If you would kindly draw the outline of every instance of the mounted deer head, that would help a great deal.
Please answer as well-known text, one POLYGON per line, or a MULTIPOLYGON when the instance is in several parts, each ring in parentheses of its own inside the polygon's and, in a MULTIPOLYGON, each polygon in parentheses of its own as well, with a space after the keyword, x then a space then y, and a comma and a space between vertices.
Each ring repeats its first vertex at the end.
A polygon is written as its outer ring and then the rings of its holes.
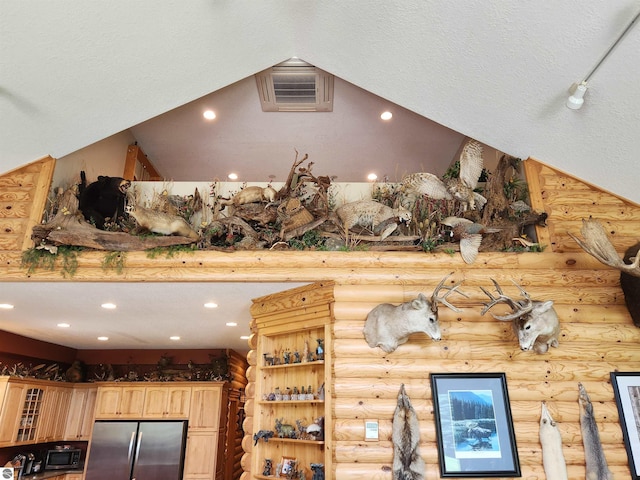
POLYGON ((386 303, 378 305, 368 314, 363 331, 365 339, 371 348, 379 347, 387 353, 391 353, 401 344, 406 343, 410 334, 422 332, 430 336, 433 340, 438 341, 442 338, 438 318, 438 307, 440 303, 457 312, 461 311, 447 301, 447 297, 455 292, 466 297, 468 296, 457 290, 462 281, 452 286, 445 286, 444 283, 451 274, 444 277, 432 293, 430 301, 421 293, 414 299, 396 306, 386 303), (448 291, 442 296, 438 297, 439 292, 444 289, 448 291))
POLYGON ((480 314, 483 315, 496 305, 502 303, 506 304, 511 308, 512 312, 506 315, 500 316, 492 314, 495 319, 502 321, 512 321, 513 328, 518 338, 521 349, 525 351, 533 350, 537 353, 541 354, 548 351, 549 346, 557 347, 560 329, 557 315, 553 307, 553 301, 540 301, 532 300, 529 295, 524 289, 514 282, 520 291, 523 299, 517 301, 504 294, 496 280, 492 280, 498 295, 494 296, 484 288, 480 287, 483 292, 490 298, 490 302, 486 303, 480 314))

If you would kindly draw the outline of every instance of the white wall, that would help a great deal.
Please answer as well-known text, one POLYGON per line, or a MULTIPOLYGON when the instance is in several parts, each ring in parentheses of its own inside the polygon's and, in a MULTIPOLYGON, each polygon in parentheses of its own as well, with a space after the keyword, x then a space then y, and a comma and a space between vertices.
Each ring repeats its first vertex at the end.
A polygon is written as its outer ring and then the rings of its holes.
POLYGON ((128 129, 63 157, 57 159, 51 188, 65 188, 80 181, 80 171, 85 171, 88 183, 96 180, 98 175, 122 177, 128 146, 136 141, 128 129))

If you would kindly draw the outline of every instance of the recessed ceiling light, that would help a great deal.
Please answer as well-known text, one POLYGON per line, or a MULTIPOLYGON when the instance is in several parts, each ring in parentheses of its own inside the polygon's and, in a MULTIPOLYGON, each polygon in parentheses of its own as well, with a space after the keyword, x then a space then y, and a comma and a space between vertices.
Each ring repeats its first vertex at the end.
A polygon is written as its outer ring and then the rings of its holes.
POLYGON ((232 180, 236 180, 238 179, 238 175, 234 173, 230 173, 228 176, 229 179, 232 180))
POLYGON ((203 114, 204 118, 208 120, 212 120, 216 118, 216 114, 214 111, 210 110, 206 110, 203 114))
POLYGON ((114 309, 116 308, 116 304, 112 303, 103 303, 101 306, 102 308, 107 309, 114 309))
POLYGON ((248 340, 250 337, 246 335, 242 336, 239 338, 243 340, 248 340))
POLYGON ((169 337, 170 340, 175 341, 181 340, 179 339, 182 337, 178 336, 173 336, 169 337))
POLYGON ((70 326, 70 324, 66 323, 59 323, 58 322, 57 327, 64 328, 69 328, 70 326))
POLYGON ((218 306, 218 304, 213 302, 207 302, 209 303, 205 303, 204 306, 206 308, 217 308, 218 306))
POLYGON ((14 306, 10 304, 3 303, 1 304, 0 305, 0 309, 13 309, 14 307, 14 306))
POLYGON ((105 336, 100 336, 96 338, 100 341, 108 341, 109 339, 109 337, 105 336))
POLYGON ((237 326, 237 323, 235 322, 228 322, 227 321, 226 326, 233 327, 237 326))
POLYGON ((388 111, 384 111, 380 116, 381 119, 387 121, 391 119, 393 115, 392 114, 392 113, 388 111))
POLYGON ((377 180, 378 177, 377 176, 375 173, 371 173, 369 174, 368 174, 367 178, 369 181, 373 181, 377 180))

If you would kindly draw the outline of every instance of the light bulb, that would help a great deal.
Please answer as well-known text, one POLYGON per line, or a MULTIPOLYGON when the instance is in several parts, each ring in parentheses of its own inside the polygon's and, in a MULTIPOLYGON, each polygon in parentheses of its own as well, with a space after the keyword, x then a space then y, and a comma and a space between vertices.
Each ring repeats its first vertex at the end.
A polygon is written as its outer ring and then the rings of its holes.
POLYGON ((581 83, 576 86, 575 90, 569 98, 567 99, 566 106, 572 110, 576 110, 581 108, 584 102, 584 94, 586 93, 587 87, 586 83, 581 83))

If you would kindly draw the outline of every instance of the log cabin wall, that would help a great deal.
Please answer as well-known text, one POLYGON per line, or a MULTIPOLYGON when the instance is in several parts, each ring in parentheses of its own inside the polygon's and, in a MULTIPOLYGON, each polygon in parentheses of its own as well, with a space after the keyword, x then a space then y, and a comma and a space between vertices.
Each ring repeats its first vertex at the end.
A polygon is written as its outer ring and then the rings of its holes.
MULTIPOLYGON (((630 478, 618 416, 609 379, 609 371, 638 371, 640 330, 633 326, 623 301, 618 272, 603 265, 561 237, 568 230, 579 235, 580 220, 590 215, 625 227, 615 229, 614 240, 620 252, 639 238, 633 224, 640 214, 639 207, 563 174, 569 181, 559 181, 561 173, 528 159, 525 163, 530 190, 545 196, 533 208, 549 212, 547 249, 542 253, 481 253, 475 264, 465 265, 458 255, 397 252, 201 252, 170 258, 148 259, 143 252, 130 252, 123 273, 102 270, 103 252, 82 252, 73 281, 295 281, 334 280, 334 401, 333 464, 328 470, 337 479, 391 479, 391 420, 400 383, 404 383, 420 418, 422 455, 427 463, 427 478, 438 478, 434 423, 428 376, 429 372, 506 372, 521 466, 524 478, 544 478, 538 432, 540 402, 544 400, 560 427, 571 480, 585 477, 584 455, 578 417, 577 382, 583 382, 594 404, 594 412, 610 468, 618 478, 630 478), (452 271, 454 280, 465 280, 463 289, 471 298, 455 302, 464 309, 460 315, 442 308, 443 341, 437 343, 417 334, 391 354, 367 347, 361 332, 367 312, 381 302, 401 303, 421 291, 430 292, 439 279, 452 271), (490 286, 490 277, 496 278, 509 293, 516 293, 509 281, 514 278, 536 298, 554 300, 561 322, 560 346, 543 355, 520 351, 511 327, 479 314, 483 297, 477 286, 490 286), (380 419, 380 442, 364 442, 364 418, 380 419)), ((29 275, 20 265, 21 251, 30 233, 22 239, 8 239, 3 225, 0 247, 0 281, 67 281, 59 271, 37 271, 29 275)), ((28 222, 32 212, 42 212, 45 202, 32 200, 31 208, 24 204, 24 215, 15 217, 28 222)), ((20 184, 22 168, 0 177, 1 185, 20 184)), ((7 202, 3 200, 1 222, 6 218, 7 202)))
POLYGON ((31 236, 31 230, 33 226, 41 221, 53 174, 55 160, 50 157, 46 157, 29 165, 14 170, 0 177, 0 251, 5 250, 9 251, 26 249, 32 247, 31 236))
POLYGON ((540 243, 549 247, 555 252, 566 252, 581 251, 580 247, 568 234, 580 235, 582 220, 592 217, 601 221, 609 235, 612 243, 620 253, 640 240, 640 231, 638 227, 640 220, 640 206, 636 204, 581 180, 573 176, 533 159, 524 162, 526 179, 529 185, 531 205, 536 211, 545 211, 549 216, 546 228, 537 228, 536 230, 540 243))

